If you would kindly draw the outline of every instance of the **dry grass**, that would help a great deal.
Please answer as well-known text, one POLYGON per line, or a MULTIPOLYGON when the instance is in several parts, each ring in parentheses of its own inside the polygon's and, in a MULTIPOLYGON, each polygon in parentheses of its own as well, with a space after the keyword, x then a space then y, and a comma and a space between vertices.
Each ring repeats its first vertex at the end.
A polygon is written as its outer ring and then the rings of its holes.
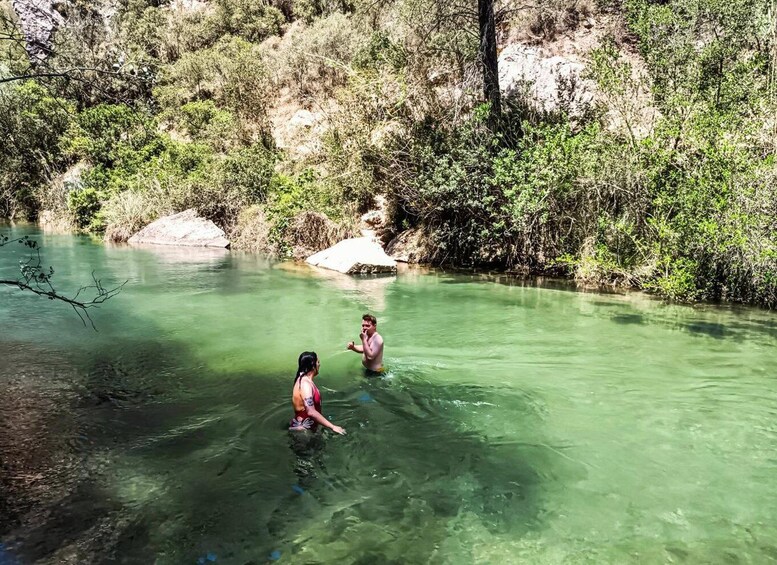
POLYGON ((256 204, 241 211, 238 217, 237 223, 229 235, 232 249, 236 249, 273 255, 275 254, 275 249, 271 243, 270 234, 271 226, 262 207, 256 204))
POLYGON ((157 207, 148 195, 132 191, 126 191, 116 195, 104 204, 103 212, 106 221, 105 240, 115 242, 124 242, 141 229, 158 217, 157 207))
POLYGON ((299 214, 292 219, 288 233, 288 243, 295 259, 303 259, 317 252, 325 249, 344 239, 349 235, 348 230, 329 219, 325 214, 319 212, 307 211, 299 214))
POLYGON ((529 43, 542 43, 556 41, 560 36, 573 32, 583 25, 588 25, 588 20, 597 13, 596 3, 591 0, 568 0, 554 1, 542 0, 530 6, 520 5, 514 12, 510 11, 514 2, 510 2, 507 6, 508 19, 502 24, 511 30, 509 35, 522 42, 529 43))

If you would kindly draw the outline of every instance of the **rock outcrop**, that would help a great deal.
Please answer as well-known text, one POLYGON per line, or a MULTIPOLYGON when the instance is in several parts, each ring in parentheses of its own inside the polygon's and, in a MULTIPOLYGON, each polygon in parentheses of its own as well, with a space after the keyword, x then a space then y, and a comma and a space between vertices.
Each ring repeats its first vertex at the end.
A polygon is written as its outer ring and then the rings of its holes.
POLYGON ((146 244, 226 248, 231 244, 222 230, 211 221, 198 216, 195 210, 191 209, 180 213, 158 219, 142 229, 127 240, 132 244, 146 244))
POLYGON ((315 254, 307 258, 306 262, 312 265, 340 272, 346 274, 365 274, 396 273, 396 262, 384 252, 383 248, 371 237, 362 237, 343 240, 331 247, 315 254))
POLYGON ((507 98, 516 97, 538 113, 551 114, 565 113, 574 121, 582 118, 592 110, 595 96, 595 86, 593 82, 583 77, 585 65, 560 56, 550 56, 541 49, 516 43, 504 48, 499 57, 499 82, 501 91, 507 98))
POLYGON ((53 36, 57 29, 64 21, 64 17, 57 9, 62 7, 65 3, 46 0, 13 0, 12 5, 20 24, 25 41, 25 47, 32 65, 42 62, 51 51, 53 36))
POLYGON ((420 228, 415 228, 404 231, 390 241, 386 247, 386 253, 393 259, 399 262, 410 263, 422 263, 428 261, 428 241, 426 236, 420 228))
POLYGON ((388 221, 386 208, 387 204, 385 197, 377 194, 374 198, 374 208, 361 216, 360 227, 360 231, 363 237, 373 238, 379 243, 387 241, 388 229, 388 221))

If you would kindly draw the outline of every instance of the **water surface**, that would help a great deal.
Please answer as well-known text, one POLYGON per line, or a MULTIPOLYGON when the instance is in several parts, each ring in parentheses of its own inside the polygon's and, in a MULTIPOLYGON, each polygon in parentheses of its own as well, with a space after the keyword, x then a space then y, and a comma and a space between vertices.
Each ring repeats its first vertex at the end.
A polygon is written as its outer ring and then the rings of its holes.
MULTIPOLYGON (((396 277, 356 279, 225 251, 108 246, 84 237, 42 234, 24 227, 13 232, 37 234, 60 289, 74 289, 94 271, 107 283, 127 281, 124 292, 92 314, 98 333, 85 326, 67 306, 0 287, 0 558, 25 563, 194 563, 209 556, 219 563, 664 563, 761 563, 777 561, 777 387, 775 381, 777 320, 771 312, 739 307, 670 305, 636 294, 596 294, 527 284, 508 278, 408 269, 396 277), (323 434, 321 445, 301 455, 283 428, 291 413, 289 396, 298 354, 307 348, 319 352, 324 413, 349 432, 344 438, 323 434), (362 312, 374 312, 386 342, 387 378, 367 380, 361 374, 358 356, 344 349, 357 336, 362 312)), ((14 274, 22 247, 0 247, 0 279, 14 274)))

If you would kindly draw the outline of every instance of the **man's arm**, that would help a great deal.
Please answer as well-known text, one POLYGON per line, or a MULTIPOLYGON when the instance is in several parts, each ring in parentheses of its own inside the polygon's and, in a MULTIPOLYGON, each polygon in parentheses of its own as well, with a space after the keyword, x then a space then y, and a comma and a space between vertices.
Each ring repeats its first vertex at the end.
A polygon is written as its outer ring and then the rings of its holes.
POLYGON ((371 361, 377 358, 382 354, 383 346, 383 342, 382 338, 379 334, 375 334, 371 342, 370 353, 366 354, 367 358, 371 361))
POLYGON ((372 340, 368 341, 367 335, 363 334, 360 336, 362 339, 362 344, 363 352, 368 361, 372 361, 377 358, 383 347, 383 340, 379 334, 374 334, 372 340))
POLYGON ((354 351, 358 353, 363 353, 363 347, 360 345, 355 345, 354 342, 349 342, 347 349, 350 350, 354 351))

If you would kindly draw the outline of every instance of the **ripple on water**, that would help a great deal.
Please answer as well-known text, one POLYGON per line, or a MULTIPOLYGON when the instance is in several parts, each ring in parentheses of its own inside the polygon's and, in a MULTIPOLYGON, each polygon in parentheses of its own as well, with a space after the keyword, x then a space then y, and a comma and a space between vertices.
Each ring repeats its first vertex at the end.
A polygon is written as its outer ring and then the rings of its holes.
MULTIPOLYGON (((75 334, 65 317, 44 306, 26 318, 24 304, 8 293, 0 306, 10 319, 26 321, 13 342, 0 338, 0 376, 5 395, 0 407, 0 486, 0 532, 25 562, 104 561, 190 563, 211 553, 224 562, 263 562, 273 554, 290 563, 565 563, 768 562, 774 560, 777 402, 771 368, 776 365, 773 315, 749 309, 692 308, 639 299, 486 284, 448 273, 442 278, 462 284, 442 284, 434 277, 397 278, 364 294, 377 309, 387 343, 388 378, 362 379, 357 357, 339 350, 352 335, 356 295, 298 272, 293 280, 280 270, 228 259, 197 273, 190 265, 129 250, 115 250, 106 264, 137 283, 103 311, 99 335, 75 334), (322 432, 312 444, 296 445, 284 428, 289 416, 289 369, 303 345, 321 351, 327 370, 322 386, 325 414, 349 431, 345 438, 322 432), (168 285, 178 275, 184 285, 168 285)), ((102 261, 104 249, 84 241, 77 248, 102 261)))

